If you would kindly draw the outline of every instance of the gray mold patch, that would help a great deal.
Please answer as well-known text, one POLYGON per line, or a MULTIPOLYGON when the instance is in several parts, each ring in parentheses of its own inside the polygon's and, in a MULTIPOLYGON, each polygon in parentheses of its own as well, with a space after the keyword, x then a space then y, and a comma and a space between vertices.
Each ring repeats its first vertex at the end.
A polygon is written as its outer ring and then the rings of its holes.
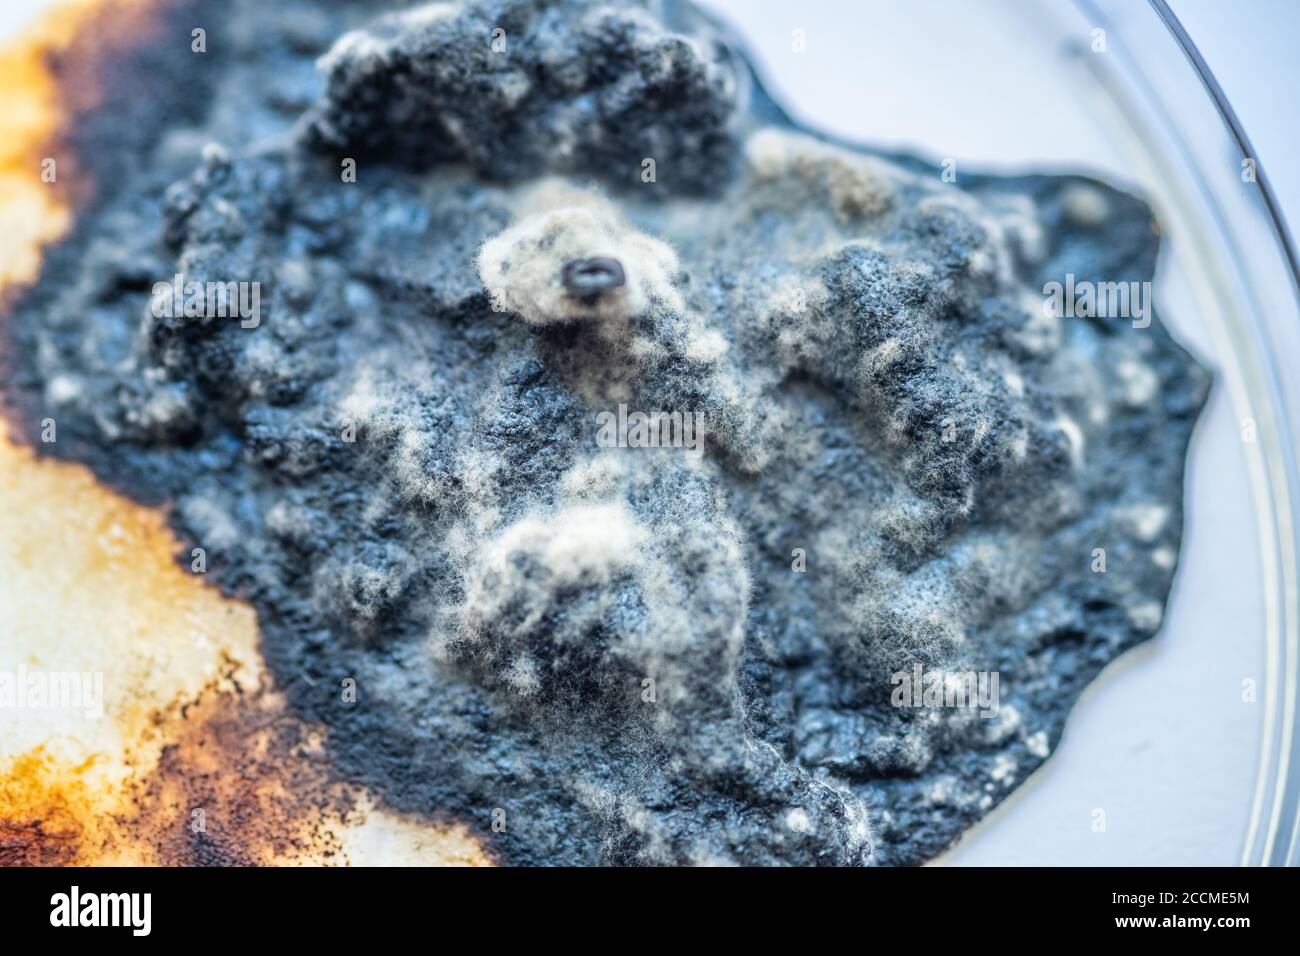
POLYGON ((238 4, 229 51, 195 136, 136 142, 139 158, 61 246, 13 319, 24 425, 58 417, 58 447, 143 499, 171 501, 178 530, 207 551, 214 581, 257 605, 269 666, 301 713, 326 723, 336 768, 402 810, 465 819, 507 863, 915 864, 940 852, 1044 761, 1082 687, 1113 658, 1158 630, 1180 543, 1183 458, 1209 379, 1155 320, 1145 327, 1123 315, 1067 318, 1043 307, 1048 282, 1149 282, 1157 250, 1150 210, 1135 197, 1078 177, 973 178, 960 186, 885 156, 824 143, 751 108, 745 69, 714 35, 671 33, 640 3, 556 2, 428 6, 370 21, 359 5, 238 4), (155 314, 149 284, 179 274, 196 281, 261 283, 262 321, 155 314), (704 424, 698 455, 673 438, 673 419, 704 424), (954 691, 995 681, 996 697, 962 706, 954 691), (601 440, 609 416, 623 416, 627 441, 601 440), (661 181, 644 181, 642 159, 655 158, 661 181))
POLYGON ((501 0, 493 3, 432 3, 388 14, 341 37, 319 64, 328 77, 327 93, 304 117, 309 142, 348 155, 368 154, 419 169, 450 161, 464 162, 481 176, 496 179, 529 179, 546 170, 595 174, 628 184, 640 180, 646 158, 665 165, 664 187, 707 194, 726 177, 735 154, 734 129, 745 72, 736 70, 729 48, 707 33, 670 33, 643 4, 574 0, 501 0))

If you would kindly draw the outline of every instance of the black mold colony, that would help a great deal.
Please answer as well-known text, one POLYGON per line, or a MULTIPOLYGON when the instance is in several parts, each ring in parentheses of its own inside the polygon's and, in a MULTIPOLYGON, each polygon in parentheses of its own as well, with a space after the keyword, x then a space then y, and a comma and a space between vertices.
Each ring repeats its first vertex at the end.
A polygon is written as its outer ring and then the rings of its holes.
POLYGON ((653 5, 542 0, 425 6, 373 21, 367 4, 223 4, 201 65, 188 52, 189 14, 176 18, 177 54, 149 75, 183 74, 194 99, 164 102, 132 139, 115 127, 109 158, 93 155, 113 126, 113 97, 77 144, 114 183, 84 214, 13 317, 17 404, 29 435, 53 415, 61 440, 41 449, 78 458, 141 499, 172 501, 176 527, 205 550, 216 582, 256 603, 273 674, 302 714, 328 723, 335 765, 401 810, 463 818, 509 863, 916 863, 943 849, 1047 757, 1074 699, 1099 668, 1158 628, 1179 548, 1182 459, 1208 380, 1156 321, 1061 319, 1043 313, 1043 283, 1149 281, 1157 247, 1149 210, 1135 198, 1079 177, 969 178, 952 185, 918 163, 834 147, 781 124, 742 63, 689 9, 671 7, 673 33, 653 5), (891 706, 895 675, 915 668, 1000 675, 998 712, 891 706), (179 274, 189 283, 261 283, 258 320, 162 314, 154 286, 179 274), (704 421, 703 444, 647 449, 599 440, 598 415, 620 407, 704 421), (594 187, 552 179, 556 173, 596 177, 594 187), (343 679, 357 680, 357 702, 340 701, 343 679))

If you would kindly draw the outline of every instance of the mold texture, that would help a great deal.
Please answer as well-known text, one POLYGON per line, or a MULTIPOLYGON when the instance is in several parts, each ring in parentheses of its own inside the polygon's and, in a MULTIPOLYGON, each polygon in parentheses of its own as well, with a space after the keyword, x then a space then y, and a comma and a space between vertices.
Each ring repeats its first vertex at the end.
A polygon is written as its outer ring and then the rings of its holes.
POLYGON ((1180 543, 1183 458, 1209 379, 1156 321, 1049 315, 1044 284, 1151 281, 1158 229, 1139 198, 1078 176, 943 177, 917 161, 826 142, 784 123, 729 40, 682 5, 514 0, 384 10, 378 3, 234 3, 195 10, 210 31, 204 57, 178 32, 168 62, 189 93, 124 132, 111 95, 74 144, 112 185, 99 191, 12 316, 15 409, 30 437, 52 416, 60 437, 41 451, 79 459, 141 500, 169 502, 175 528, 208 555, 208 578, 257 607, 268 666, 300 715, 327 724, 332 765, 397 810, 463 819, 506 862, 525 864, 903 864, 933 857, 1047 758, 1077 695, 1102 666, 1158 630, 1180 543), (997 675, 997 707, 896 706, 897 674, 997 675), (258 283, 256 322, 165 307, 178 274, 232 307, 258 283), (703 421, 701 455, 675 440, 703 421), (601 424, 624 415, 628 433, 603 441, 601 424))

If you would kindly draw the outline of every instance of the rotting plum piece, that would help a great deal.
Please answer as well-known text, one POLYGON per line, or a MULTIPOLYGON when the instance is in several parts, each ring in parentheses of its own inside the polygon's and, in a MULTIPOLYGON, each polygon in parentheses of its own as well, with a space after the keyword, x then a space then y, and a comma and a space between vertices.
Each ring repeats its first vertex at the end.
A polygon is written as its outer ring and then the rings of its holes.
POLYGON ((1043 310, 1047 282, 1148 282, 1158 246, 1150 212, 1139 199, 1079 176, 967 177, 953 185, 915 162, 825 142, 779 121, 730 45, 695 17, 686 36, 665 27, 651 4, 556 1, 432 5, 367 19, 381 4, 236 4, 232 34, 274 55, 225 54, 197 137, 141 137, 112 189, 87 210, 11 323, 22 372, 14 381, 27 430, 53 412, 66 439, 41 451, 76 457, 141 499, 173 501, 177 529, 209 552, 213 580, 257 605, 269 666, 296 709, 327 725, 334 766, 399 810, 464 818, 507 863, 918 863, 942 850, 1049 756, 1076 695, 1109 660, 1157 631, 1178 555, 1183 458, 1209 379, 1155 320, 1059 318, 1043 310), (260 321, 155 313, 150 284, 179 275, 197 282, 262 284, 260 321), (703 452, 603 444, 597 420, 621 408, 703 419, 703 452), (997 711, 895 706, 896 674, 998 674, 997 711), (358 682, 355 704, 336 692, 345 677, 358 682), (347 157, 358 160, 355 182, 338 175, 347 157), (237 150, 252 130, 270 138, 237 150))

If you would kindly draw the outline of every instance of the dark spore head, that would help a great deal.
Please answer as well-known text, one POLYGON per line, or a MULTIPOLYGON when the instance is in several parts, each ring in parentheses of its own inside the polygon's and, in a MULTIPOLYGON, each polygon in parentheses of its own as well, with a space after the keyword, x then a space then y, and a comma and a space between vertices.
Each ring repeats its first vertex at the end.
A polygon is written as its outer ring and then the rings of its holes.
POLYGON ((602 256, 572 260, 566 263, 562 271, 562 282, 566 290, 573 298, 586 305, 593 304, 606 292, 624 285, 626 281, 625 272, 620 262, 615 258, 602 256))

